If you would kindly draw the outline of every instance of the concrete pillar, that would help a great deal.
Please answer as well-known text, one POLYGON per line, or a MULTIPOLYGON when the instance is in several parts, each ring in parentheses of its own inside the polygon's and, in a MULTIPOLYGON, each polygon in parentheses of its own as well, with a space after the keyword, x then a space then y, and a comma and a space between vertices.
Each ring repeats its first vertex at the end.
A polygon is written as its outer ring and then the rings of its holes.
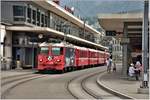
POLYGON ((4 61, 3 63, 4 59, 4 53, 3 55, 4 51, 3 53, 4 49, 4 40, 6 33, 5 26, 4 25, 0 25, 0 59, 1 69, 4 69, 4 64, 3 66, 4 61))
MULTIPOLYGON (((122 67, 123 65, 122 72, 123 76, 126 76, 127 74, 127 73, 128 59, 127 61, 128 57, 128 46, 125 42, 122 46, 123 46, 122 53, 123 51, 123 55, 122 58, 123 56, 122 61, 122 67)), ((124 23, 124 28, 123 32, 124 30, 123 37, 126 38, 127 38, 128 30, 127 31, 128 28, 127 23, 124 23)))
POLYGON ((12 32, 8 31, 6 31, 6 37, 4 51, 4 55, 6 59, 6 67, 5 65, 6 69, 5 67, 6 71, 7 69, 11 69, 12 65, 12 32))

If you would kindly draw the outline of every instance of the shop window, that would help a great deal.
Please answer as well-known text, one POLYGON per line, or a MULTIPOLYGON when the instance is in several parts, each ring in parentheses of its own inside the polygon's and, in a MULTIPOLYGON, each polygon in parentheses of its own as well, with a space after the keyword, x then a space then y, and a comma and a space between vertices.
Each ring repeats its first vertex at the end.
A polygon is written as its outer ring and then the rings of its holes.
POLYGON ((13 44, 15 44, 15 45, 19 44, 19 39, 18 38, 14 38, 13 40, 13 44))

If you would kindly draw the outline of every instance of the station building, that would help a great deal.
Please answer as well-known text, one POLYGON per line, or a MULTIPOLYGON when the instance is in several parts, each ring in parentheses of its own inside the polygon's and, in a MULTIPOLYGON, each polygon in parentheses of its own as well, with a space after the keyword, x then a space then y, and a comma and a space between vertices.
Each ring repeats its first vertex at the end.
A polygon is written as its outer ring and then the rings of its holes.
POLYGON ((36 67, 37 61, 36 62, 36 57, 38 53, 38 44, 44 42, 50 42, 52 38, 60 40, 64 40, 73 44, 90 48, 94 48, 96 49, 103 50, 108 49, 100 44, 100 37, 104 36, 104 34, 94 29, 83 21, 73 15, 52 1, 48 0, 42 0, 44 1, 39 0, 29 1, 17 1, 19 0, 8 1, 2 0, 1 3, 1 25, 0 29, 1 31, 1 35, 0 39, 1 45, 0 49, 1 49, 0 53, 1 59, 3 63, 7 63, 6 66, 3 66, 4 69, 8 69, 12 68, 16 66, 16 62, 18 59, 21 63, 21 66, 24 67, 36 67))
MULTIPOLYGON (((122 63, 123 65, 122 72, 125 76, 127 73, 127 69, 130 65, 132 63, 138 60, 142 62, 142 29, 144 13, 142 12, 124 12, 122 13, 116 13, 98 14, 98 17, 100 25, 102 26, 104 30, 109 31, 115 31, 117 35, 118 34, 120 35, 116 36, 118 35, 114 36, 114 37, 119 40, 120 38, 120 43, 122 46, 122 63)), ((149 18, 150 20, 150 17, 149 18)), ((148 56, 149 58, 149 55, 148 56)))
POLYGON ((120 63, 122 63, 122 45, 120 43, 121 41, 119 37, 119 39, 111 36, 107 36, 105 35, 102 40, 101 43, 103 45, 107 47, 108 47, 109 50, 112 56, 112 58, 113 62, 120 63))

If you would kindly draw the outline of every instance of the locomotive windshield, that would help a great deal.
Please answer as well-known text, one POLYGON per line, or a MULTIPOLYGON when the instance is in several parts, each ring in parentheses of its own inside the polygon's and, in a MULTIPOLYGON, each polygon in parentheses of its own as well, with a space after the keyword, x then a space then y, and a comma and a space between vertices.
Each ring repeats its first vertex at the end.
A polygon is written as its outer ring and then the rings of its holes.
POLYGON ((40 53, 44 54, 48 54, 49 50, 49 48, 47 47, 41 47, 40 49, 40 53))
POLYGON ((53 47, 52 50, 52 55, 61 55, 63 52, 63 48, 57 47, 53 47))

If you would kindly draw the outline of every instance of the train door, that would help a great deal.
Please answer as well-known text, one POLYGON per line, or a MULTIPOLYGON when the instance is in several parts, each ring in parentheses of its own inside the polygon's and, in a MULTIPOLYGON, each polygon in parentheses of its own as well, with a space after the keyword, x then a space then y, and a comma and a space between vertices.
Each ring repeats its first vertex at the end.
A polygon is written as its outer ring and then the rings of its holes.
POLYGON ((66 46, 65 57, 65 67, 67 67, 74 66, 75 62, 75 49, 73 48, 67 48, 66 46))

